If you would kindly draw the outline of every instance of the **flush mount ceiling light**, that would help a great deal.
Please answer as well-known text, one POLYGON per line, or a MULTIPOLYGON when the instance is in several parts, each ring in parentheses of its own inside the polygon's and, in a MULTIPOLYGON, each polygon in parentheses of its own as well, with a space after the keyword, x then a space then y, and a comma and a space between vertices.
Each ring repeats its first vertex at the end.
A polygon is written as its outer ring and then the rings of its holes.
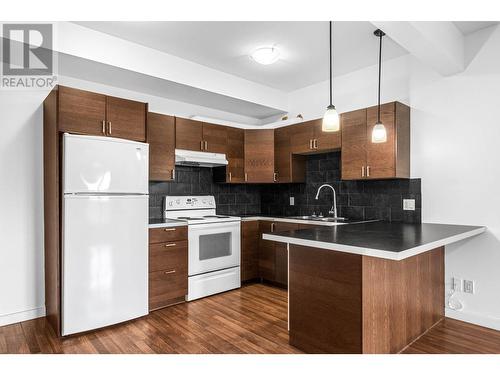
POLYGON ((258 63, 264 65, 269 65, 275 63, 279 58, 280 54, 278 50, 274 47, 263 47, 257 49, 251 54, 251 58, 258 63))
POLYGON ((382 30, 378 29, 374 31, 374 35, 378 37, 380 41, 379 46, 379 51, 378 74, 378 103, 377 122, 374 126, 372 132, 372 140, 371 138, 372 143, 383 143, 387 141, 387 133, 386 128, 381 121, 380 116, 381 108, 380 103, 381 81, 381 65, 382 43, 382 39, 386 34, 382 30))
POLYGON ((335 107, 332 102, 333 96, 333 89, 332 82, 333 78, 332 61, 332 20, 329 23, 329 49, 330 53, 329 57, 330 71, 330 103, 324 115, 322 123, 322 131, 327 132, 334 132, 339 131, 340 127, 339 116, 337 111, 335 107))

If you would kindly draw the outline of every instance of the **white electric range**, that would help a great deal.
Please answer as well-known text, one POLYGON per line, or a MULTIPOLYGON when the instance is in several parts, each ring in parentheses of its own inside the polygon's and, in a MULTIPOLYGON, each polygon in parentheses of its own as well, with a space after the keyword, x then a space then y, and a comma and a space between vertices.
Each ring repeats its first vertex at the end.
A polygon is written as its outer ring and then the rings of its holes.
POLYGON ((216 214, 215 196, 166 196, 164 200, 164 218, 187 221, 188 227, 188 291, 187 300, 189 301, 236 288, 241 287, 240 268, 240 229, 241 221, 240 217, 221 215, 216 214))

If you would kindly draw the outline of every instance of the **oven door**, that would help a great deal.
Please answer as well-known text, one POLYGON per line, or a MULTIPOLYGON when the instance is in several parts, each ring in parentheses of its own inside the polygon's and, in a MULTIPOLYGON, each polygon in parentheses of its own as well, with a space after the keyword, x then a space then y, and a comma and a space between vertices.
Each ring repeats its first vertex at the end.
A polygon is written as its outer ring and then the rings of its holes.
POLYGON ((189 257, 188 270, 189 276, 197 275, 203 273, 216 270, 239 266, 240 264, 240 221, 236 222, 231 222, 191 225, 188 226, 188 249, 189 257))

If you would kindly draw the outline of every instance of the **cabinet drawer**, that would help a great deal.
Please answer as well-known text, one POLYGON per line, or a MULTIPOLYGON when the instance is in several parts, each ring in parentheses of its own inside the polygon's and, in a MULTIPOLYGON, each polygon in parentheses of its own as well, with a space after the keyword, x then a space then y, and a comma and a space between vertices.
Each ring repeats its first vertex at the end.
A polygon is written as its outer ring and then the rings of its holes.
POLYGON ((181 269, 183 270, 187 268, 187 260, 188 244, 186 240, 176 241, 161 243, 150 244, 149 249, 149 272, 154 272, 164 270, 177 269, 181 269))
POLYGON ((149 228, 149 243, 171 242, 172 241, 187 240, 187 226, 176 226, 178 227, 156 228, 149 228))
POLYGON ((152 310, 167 306, 179 302, 183 301, 188 291, 188 285, 187 268, 183 270, 173 268, 175 269, 161 270, 163 271, 150 272, 149 277, 149 309, 152 310))

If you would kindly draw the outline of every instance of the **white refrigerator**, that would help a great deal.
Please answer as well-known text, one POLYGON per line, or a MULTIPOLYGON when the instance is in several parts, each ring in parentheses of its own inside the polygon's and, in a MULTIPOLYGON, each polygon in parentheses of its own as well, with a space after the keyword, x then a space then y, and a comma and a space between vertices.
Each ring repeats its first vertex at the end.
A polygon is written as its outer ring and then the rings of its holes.
POLYGON ((148 144, 113 138, 63 134, 63 162, 62 269, 62 335, 68 335, 94 329, 136 318, 148 314, 148 161, 149 149, 148 144))

